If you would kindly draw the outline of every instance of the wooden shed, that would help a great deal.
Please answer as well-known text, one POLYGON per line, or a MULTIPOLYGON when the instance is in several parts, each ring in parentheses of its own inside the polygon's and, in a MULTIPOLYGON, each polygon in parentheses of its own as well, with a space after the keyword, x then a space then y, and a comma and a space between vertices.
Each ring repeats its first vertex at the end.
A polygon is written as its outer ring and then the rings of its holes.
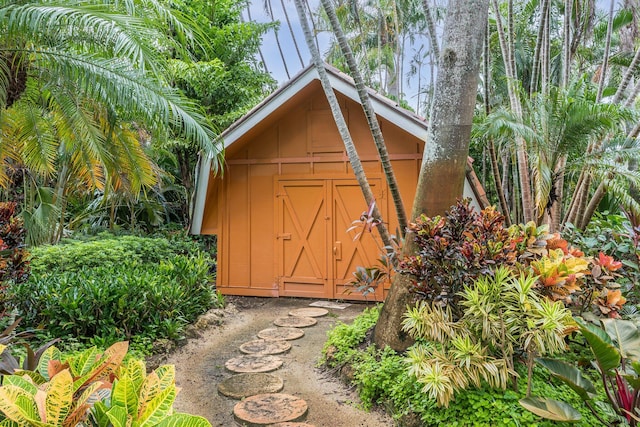
MULTIPOLYGON (((227 295, 288 296, 339 299, 362 299, 361 295, 349 292, 345 284, 350 281, 357 266, 373 266, 380 254, 379 235, 366 232, 354 240, 357 230, 347 231, 353 220, 358 219, 367 206, 351 168, 315 69, 309 66, 222 133, 226 160, 223 174, 216 176, 210 171, 211 159, 204 158, 200 160, 192 229, 193 234, 214 234, 218 236, 217 290, 227 295)), ((415 190, 428 126, 423 119, 399 107, 390 100, 370 91, 406 208, 410 210, 415 190)), ((327 64, 326 68, 381 211, 391 232, 397 229, 397 221, 377 153, 352 79, 327 64)), ((474 175, 467 174, 465 197, 471 197, 476 207, 486 206, 486 198, 474 175)), ((367 299, 383 300, 385 293, 382 288, 367 299)))

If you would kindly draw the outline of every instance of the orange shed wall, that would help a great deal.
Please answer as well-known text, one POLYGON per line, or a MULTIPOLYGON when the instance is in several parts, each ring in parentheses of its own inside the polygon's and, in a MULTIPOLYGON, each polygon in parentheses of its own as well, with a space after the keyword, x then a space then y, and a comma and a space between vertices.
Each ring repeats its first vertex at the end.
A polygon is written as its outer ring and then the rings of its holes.
MULTIPOLYGON (((286 114, 279 114, 279 118, 250 137, 235 142, 227 151, 227 167, 222 178, 210 176, 206 205, 203 216, 202 234, 218 233, 218 288, 224 293, 240 295, 278 296, 275 223, 276 210, 274 185, 276 175, 328 178, 353 174, 344 151, 344 147, 319 84, 310 96, 295 100, 287 106, 286 114)), ((406 209, 410 209, 419 169, 419 160, 422 142, 393 125, 382 120, 381 125, 390 154, 400 158, 392 161, 406 209)), ((337 94, 366 173, 372 177, 384 177, 370 132, 360 105, 337 94)), ((393 204, 384 184, 386 211, 390 213, 389 224, 393 235, 397 227, 393 204)), ((365 211, 366 204, 363 198, 362 204, 365 211)))

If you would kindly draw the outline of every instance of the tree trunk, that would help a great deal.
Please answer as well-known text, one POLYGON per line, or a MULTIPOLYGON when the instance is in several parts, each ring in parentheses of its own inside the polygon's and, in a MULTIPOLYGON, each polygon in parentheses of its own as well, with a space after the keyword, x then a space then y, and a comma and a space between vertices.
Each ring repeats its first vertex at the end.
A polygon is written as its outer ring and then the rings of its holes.
MULTIPOLYGON (((431 46, 431 50, 433 51, 435 58, 440 58, 440 50, 437 38, 436 33, 435 27, 428 0, 423 0, 422 2, 424 13, 428 31, 429 39, 431 46)), ((417 87, 420 88, 420 86, 417 87)))
MULTIPOLYGON (((498 195, 501 210, 505 218, 505 224, 510 227, 511 224, 510 213, 503 189, 502 181, 500 175, 499 166, 493 138, 489 138, 488 144, 492 174, 497 195, 498 195)), ((484 108, 486 117, 490 114, 490 88, 491 72, 489 64, 490 60, 489 56, 490 54, 489 24, 487 19, 485 31, 483 62, 484 86, 484 108)))
POLYGON ((608 66, 608 62, 610 50, 611 38, 613 29, 614 7, 615 2, 612 0, 610 0, 610 6, 608 24, 606 37, 605 42, 605 46, 603 58, 603 63, 601 67, 597 94, 596 97, 596 102, 600 102, 603 93, 606 77, 608 66))
POLYGON ((627 69, 619 86, 616 92, 612 101, 613 104, 617 104, 621 100, 624 93, 636 69, 636 67, 640 61, 640 47, 636 52, 636 53, 632 61, 627 69))
POLYGON ((546 26, 545 20, 548 15, 547 11, 549 7, 550 0, 543 0, 540 6, 541 14, 541 19, 536 41, 532 66, 532 75, 530 83, 529 92, 530 95, 537 91, 539 71, 540 67, 539 65, 541 53, 544 37, 544 30, 546 26))
POLYGON ((565 0, 564 24, 563 56, 563 68, 562 85, 565 89, 569 83, 571 64, 571 23, 573 0, 565 0))
POLYGON ((560 231, 561 225, 564 188, 564 182, 565 174, 564 170, 567 160, 567 155, 563 154, 559 159, 554 172, 555 176, 555 199, 551 207, 551 212, 549 224, 551 233, 560 231))
POLYGON ((390 192, 395 208, 401 235, 404 237, 408 223, 405 210, 381 130, 368 93, 361 75, 357 67, 354 56, 343 31, 337 18, 335 10, 330 0, 321 0, 321 3, 329 19, 334 34, 338 40, 342 52, 346 60, 352 76, 373 138, 377 149, 390 192))
MULTIPOLYGON (((515 71, 511 67, 513 63, 509 57, 511 50, 508 46, 499 12, 497 0, 493 0, 493 6, 496 16, 496 23, 503 60, 507 79, 507 86, 509 94, 511 109, 519 121, 522 121, 522 107, 520 99, 517 92, 515 71)), ((522 210, 524 217, 524 223, 533 220, 533 203, 530 186, 530 182, 528 164, 528 157, 526 151, 526 143, 522 137, 515 137, 518 172, 521 195, 522 210)))
MULTIPOLYGON (((359 157, 349 131, 341 109, 327 75, 324 63, 316 46, 307 20, 304 8, 303 0, 295 0, 296 8, 305 37, 306 42, 311 54, 314 65, 319 75, 320 81, 328 101, 339 132, 343 140, 348 157, 356 178, 360 186, 367 204, 371 205, 375 199, 367 179, 359 157)), ((381 222, 376 227, 385 246, 391 246, 391 239, 382 219, 378 208, 376 204, 372 215, 381 222)))
MULTIPOLYGON (((423 214, 432 215, 444 214, 462 194, 476 96, 481 55, 488 9, 488 0, 450 0, 444 28, 444 37, 435 90, 435 96, 431 109, 429 130, 413 206, 412 218, 416 218, 423 214)), ((410 289, 414 278, 398 272, 394 277, 393 283, 374 331, 374 340, 379 349, 388 346, 398 351, 405 350, 412 340, 401 331, 401 324, 407 305, 412 299, 410 289)), ((409 232, 403 252, 404 256, 415 254, 415 247, 409 232)))

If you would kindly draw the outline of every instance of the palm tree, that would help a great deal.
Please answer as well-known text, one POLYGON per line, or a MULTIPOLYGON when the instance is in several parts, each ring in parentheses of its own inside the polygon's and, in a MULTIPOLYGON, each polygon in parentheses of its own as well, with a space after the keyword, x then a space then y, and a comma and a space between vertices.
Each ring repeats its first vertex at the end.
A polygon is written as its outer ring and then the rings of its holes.
POLYGON ((408 224, 406 214, 403 203, 388 154, 382 133, 363 79, 356 64, 354 56, 338 21, 336 13, 331 4, 330 0, 321 0, 321 3, 328 17, 335 36, 337 38, 343 54, 347 62, 357 90, 365 116, 369 125, 372 136, 376 146, 395 208, 401 235, 404 236, 408 224))
POLYGON ((318 73, 322 87, 324 91, 337 127, 345 146, 345 149, 355 176, 362 190, 365 200, 369 206, 373 206, 373 217, 380 222, 377 228, 383 242, 384 246, 391 247, 392 245, 391 239, 387 229, 383 222, 372 191, 368 181, 347 124, 326 72, 325 66, 316 45, 307 20, 303 0, 295 0, 296 9, 300 20, 307 45, 310 51, 315 68, 318 73))
POLYGON ((35 187, 54 187, 52 202, 62 211, 69 182, 81 182, 88 188, 102 189, 108 184, 138 194, 156 182, 155 167, 142 150, 140 133, 149 132, 154 141, 174 137, 192 141, 218 159, 221 153, 214 141, 214 131, 198 108, 166 83, 164 65, 167 55, 188 55, 187 45, 197 50, 198 32, 180 15, 156 1, 85 3, 62 0, 41 0, 24 4, 0 0, 0 32, 3 42, 0 50, 0 185, 8 186, 9 170, 21 168, 35 187))
MULTIPOLYGON (((561 217, 554 217, 554 207, 562 204, 561 189, 566 171, 575 171, 584 166, 593 174, 606 175, 616 163, 610 159, 606 162, 599 162, 594 159, 610 158, 613 153, 610 147, 588 156, 583 156, 587 146, 595 141, 602 141, 606 135, 618 133, 624 135, 623 123, 631 117, 629 111, 616 105, 595 103, 589 96, 586 82, 578 81, 566 89, 550 86, 547 94, 543 93, 534 94, 531 98, 525 98, 523 107, 524 112, 522 121, 511 112, 499 109, 488 115, 479 132, 484 134, 486 138, 499 138, 507 135, 511 138, 522 137, 528 145, 529 165, 532 171, 532 178, 533 197, 536 211, 550 216, 546 222, 556 224, 553 228, 558 230, 561 222, 561 217)), ((617 150, 619 156, 629 157, 636 150, 630 149, 617 150)))

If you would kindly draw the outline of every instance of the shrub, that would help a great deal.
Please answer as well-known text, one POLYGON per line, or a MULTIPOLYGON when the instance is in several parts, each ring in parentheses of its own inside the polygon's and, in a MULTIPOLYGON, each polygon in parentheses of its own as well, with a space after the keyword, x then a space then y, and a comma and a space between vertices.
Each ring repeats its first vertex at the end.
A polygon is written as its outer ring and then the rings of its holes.
POLYGON ((548 234, 546 226, 537 227, 534 222, 504 228, 504 217, 491 207, 477 214, 466 199, 450 209, 444 217, 429 218, 423 215, 416 223, 410 226, 417 249, 417 255, 406 257, 400 262, 400 270, 415 277, 414 292, 417 298, 435 302, 449 307, 455 319, 461 317, 464 311, 459 305, 462 290, 481 275, 491 275, 496 266, 508 267, 515 271, 523 271, 539 277, 535 285, 536 291, 553 300, 560 300, 581 314, 595 303, 595 313, 615 318, 625 301, 615 280, 619 277, 617 271, 622 264, 600 252, 596 258, 585 257, 579 249, 572 247, 558 234, 548 234))
MULTIPOLYGON (((521 381, 517 390, 496 390, 485 387, 461 391, 447 408, 437 406, 436 401, 422 391, 422 386, 408 371, 404 356, 396 353, 389 348, 378 350, 373 346, 366 346, 366 331, 376 322, 379 312, 379 308, 373 308, 355 319, 351 325, 339 324, 328 333, 328 345, 325 345, 324 358, 328 366, 335 367, 349 362, 353 371, 353 382, 357 387, 363 406, 369 408, 376 403, 385 406, 395 419, 414 419, 411 425, 432 426, 513 426, 524 425, 534 427, 554 427, 556 423, 540 419, 520 406, 518 400, 526 394, 526 383, 521 381)), ((568 387, 550 378, 542 369, 536 367, 533 372, 533 388, 537 393, 557 399, 564 400, 577 404, 579 400, 568 387)), ((600 425, 599 421, 587 411, 583 411, 583 420, 576 425, 583 427, 600 425)), ((521 366, 515 368, 520 376, 527 376, 526 369, 521 366)))
POLYGON ((640 304, 640 223, 640 219, 630 214, 626 216, 607 213, 597 213, 585 230, 580 230, 568 223, 563 232, 563 236, 574 245, 579 247, 589 256, 597 257, 601 252, 620 261, 623 266, 618 272, 621 277, 618 281, 631 303, 636 305, 640 304))
POLYGON ((48 333, 56 337, 74 336, 82 342, 101 340, 100 344, 108 344, 119 339, 128 339, 139 333, 152 338, 166 338, 175 339, 180 336, 183 326, 211 307, 214 301, 214 289, 210 282, 208 259, 202 254, 198 256, 177 255, 155 265, 129 261, 120 264, 64 271, 53 274, 35 273, 27 282, 13 286, 11 290, 11 300, 20 315, 24 316, 26 324, 32 326, 40 325, 45 327, 48 333))
POLYGON ((29 266, 28 255, 24 247, 24 241, 26 233, 21 219, 15 215, 16 203, 12 202, 2 202, 0 205, 0 317, 4 316, 6 309, 6 288, 12 283, 21 283, 28 279, 29 273, 29 266))
MULTIPOLYGON (((408 352, 409 371, 423 386, 423 391, 436 400, 438 404, 446 407, 458 392, 471 386, 478 388, 485 384, 495 388, 506 389, 508 380, 518 378, 515 370, 516 354, 524 358, 531 372, 535 356, 562 352, 565 347, 564 338, 574 325, 571 315, 561 302, 554 302, 534 292, 535 277, 522 275, 515 278, 507 268, 499 267, 492 276, 482 276, 462 291, 460 305, 464 310, 464 314, 458 321, 454 321, 450 310, 428 302, 422 302, 415 308, 409 309, 402 326, 417 342, 408 352)), ((528 385, 532 381, 529 374, 528 385)))
POLYGON ((178 391, 176 387, 174 367, 170 365, 162 366, 147 375, 144 362, 135 359, 123 364, 129 346, 125 341, 115 344, 101 354, 94 346, 74 356, 66 357, 54 346, 45 350, 37 366, 3 377, 3 384, 0 388, 0 412, 7 418, 0 424, 38 427, 42 426, 61 427, 83 425, 98 427, 119 426, 174 426, 207 427, 211 424, 201 417, 173 412, 173 404, 178 391))
POLYGON ((98 267, 117 267, 125 263, 135 262, 142 263, 156 263, 173 258, 178 255, 195 254, 199 252, 197 243, 178 239, 170 241, 165 238, 156 238, 140 237, 129 235, 115 237, 107 234, 106 238, 94 239, 84 241, 70 240, 54 246, 42 246, 33 248, 31 266, 34 273, 40 274, 66 272, 76 272, 83 269, 98 267))

